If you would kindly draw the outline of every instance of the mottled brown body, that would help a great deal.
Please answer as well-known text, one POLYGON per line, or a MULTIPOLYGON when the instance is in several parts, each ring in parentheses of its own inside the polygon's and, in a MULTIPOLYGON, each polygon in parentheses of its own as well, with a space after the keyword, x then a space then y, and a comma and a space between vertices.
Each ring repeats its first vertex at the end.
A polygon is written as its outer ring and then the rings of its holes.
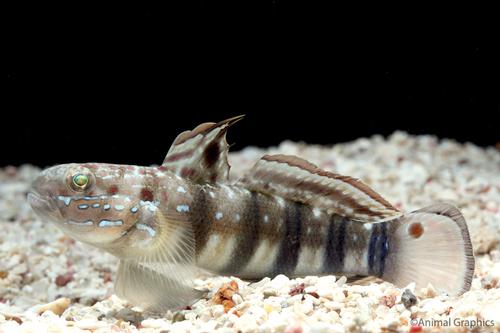
MULTIPOLYGON (((220 274, 236 275, 248 278, 257 278, 282 274, 297 276, 308 274, 326 274, 331 273, 366 274, 374 269, 369 266, 370 250, 370 240, 382 233, 382 227, 350 220, 335 214, 330 214, 323 210, 275 196, 247 190, 233 185, 185 185, 192 200, 188 205, 189 211, 185 213, 193 228, 196 247, 196 255, 197 265, 220 274)), ((388 245, 386 236, 378 246, 372 244, 372 251, 388 245)), ((372 266, 386 259, 379 257, 372 266)), ((377 270, 377 276, 384 272, 377 270)))

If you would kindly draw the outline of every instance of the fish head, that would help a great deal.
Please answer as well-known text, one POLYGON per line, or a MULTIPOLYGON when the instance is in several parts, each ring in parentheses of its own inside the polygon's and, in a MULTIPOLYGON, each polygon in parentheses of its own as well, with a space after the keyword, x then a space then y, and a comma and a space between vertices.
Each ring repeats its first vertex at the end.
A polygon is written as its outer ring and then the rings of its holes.
POLYGON ((41 172, 33 182, 27 198, 34 211, 42 220, 52 222, 64 232, 77 240, 97 246, 102 246, 113 242, 125 235, 137 220, 140 213, 137 200, 133 200, 134 196, 123 182, 124 175, 127 171, 127 166, 95 164, 73 164, 56 165, 41 172))

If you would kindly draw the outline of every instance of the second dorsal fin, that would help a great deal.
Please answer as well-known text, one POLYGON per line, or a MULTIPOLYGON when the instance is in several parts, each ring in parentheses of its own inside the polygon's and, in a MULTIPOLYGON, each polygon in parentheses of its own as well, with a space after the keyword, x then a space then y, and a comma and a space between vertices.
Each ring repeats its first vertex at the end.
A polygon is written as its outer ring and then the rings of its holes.
POLYGON ((296 156, 282 155, 266 155, 259 160, 246 176, 240 179, 238 183, 250 189, 283 197, 287 199, 304 203, 356 220, 367 222, 375 222, 387 220, 401 216, 401 213, 381 196, 360 180, 326 171, 307 161, 296 156))
POLYGON ((227 161, 228 145, 226 141, 226 132, 229 126, 243 118, 242 115, 216 123, 203 123, 192 130, 183 132, 177 136, 168 152, 162 165, 171 171, 182 177, 187 178, 197 183, 211 183, 227 181, 230 166, 227 161))

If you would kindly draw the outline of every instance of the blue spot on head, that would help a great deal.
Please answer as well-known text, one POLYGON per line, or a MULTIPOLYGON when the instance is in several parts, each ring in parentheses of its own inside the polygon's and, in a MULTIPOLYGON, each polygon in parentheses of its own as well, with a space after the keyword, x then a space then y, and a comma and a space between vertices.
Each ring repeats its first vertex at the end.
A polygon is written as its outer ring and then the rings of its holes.
POLYGON ((189 206, 184 204, 185 205, 178 205, 176 208, 177 211, 180 212, 189 212, 189 206))
POLYGON ((106 220, 104 219, 99 222, 99 227, 108 227, 119 226, 123 225, 123 221, 121 220, 106 220))

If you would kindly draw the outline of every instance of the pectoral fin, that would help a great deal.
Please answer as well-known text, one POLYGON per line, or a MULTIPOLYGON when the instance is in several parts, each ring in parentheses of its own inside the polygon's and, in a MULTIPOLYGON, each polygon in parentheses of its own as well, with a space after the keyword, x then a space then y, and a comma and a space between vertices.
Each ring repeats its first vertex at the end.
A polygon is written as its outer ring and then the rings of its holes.
POLYGON ((229 126, 242 119, 244 116, 238 116, 216 123, 203 123, 192 130, 183 132, 176 137, 162 165, 171 171, 182 177, 187 178, 198 184, 222 182, 227 180, 230 167, 227 160, 228 149, 228 145, 226 141, 226 133, 229 126))
POLYGON ((177 219, 170 219, 164 216, 161 209, 146 204, 140 208, 140 218, 128 233, 127 243, 122 244, 128 251, 116 255, 121 258, 115 288, 117 295, 126 299, 134 305, 142 306, 149 311, 160 312, 170 309, 192 305, 197 300, 203 296, 203 292, 193 289, 193 281, 200 272, 194 261, 194 240, 191 225, 177 216, 177 219))
POLYGON ((280 155, 266 155, 259 160, 246 176, 239 180, 239 184, 253 190, 275 195, 291 200, 300 202, 362 222, 378 222, 396 218, 402 215, 398 210, 372 189, 358 179, 326 171, 307 161, 296 156, 280 155))
POLYGON ((118 296, 128 300, 133 304, 141 306, 149 311, 158 312, 163 312, 169 309, 179 308, 187 306, 192 304, 203 296, 205 292, 194 289, 187 281, 180 280, 175 271, 177 267, 182 272, 182 267, 169 266, 157 267, 149 267, 132 260, 120 260, 115 290, 118 296))

